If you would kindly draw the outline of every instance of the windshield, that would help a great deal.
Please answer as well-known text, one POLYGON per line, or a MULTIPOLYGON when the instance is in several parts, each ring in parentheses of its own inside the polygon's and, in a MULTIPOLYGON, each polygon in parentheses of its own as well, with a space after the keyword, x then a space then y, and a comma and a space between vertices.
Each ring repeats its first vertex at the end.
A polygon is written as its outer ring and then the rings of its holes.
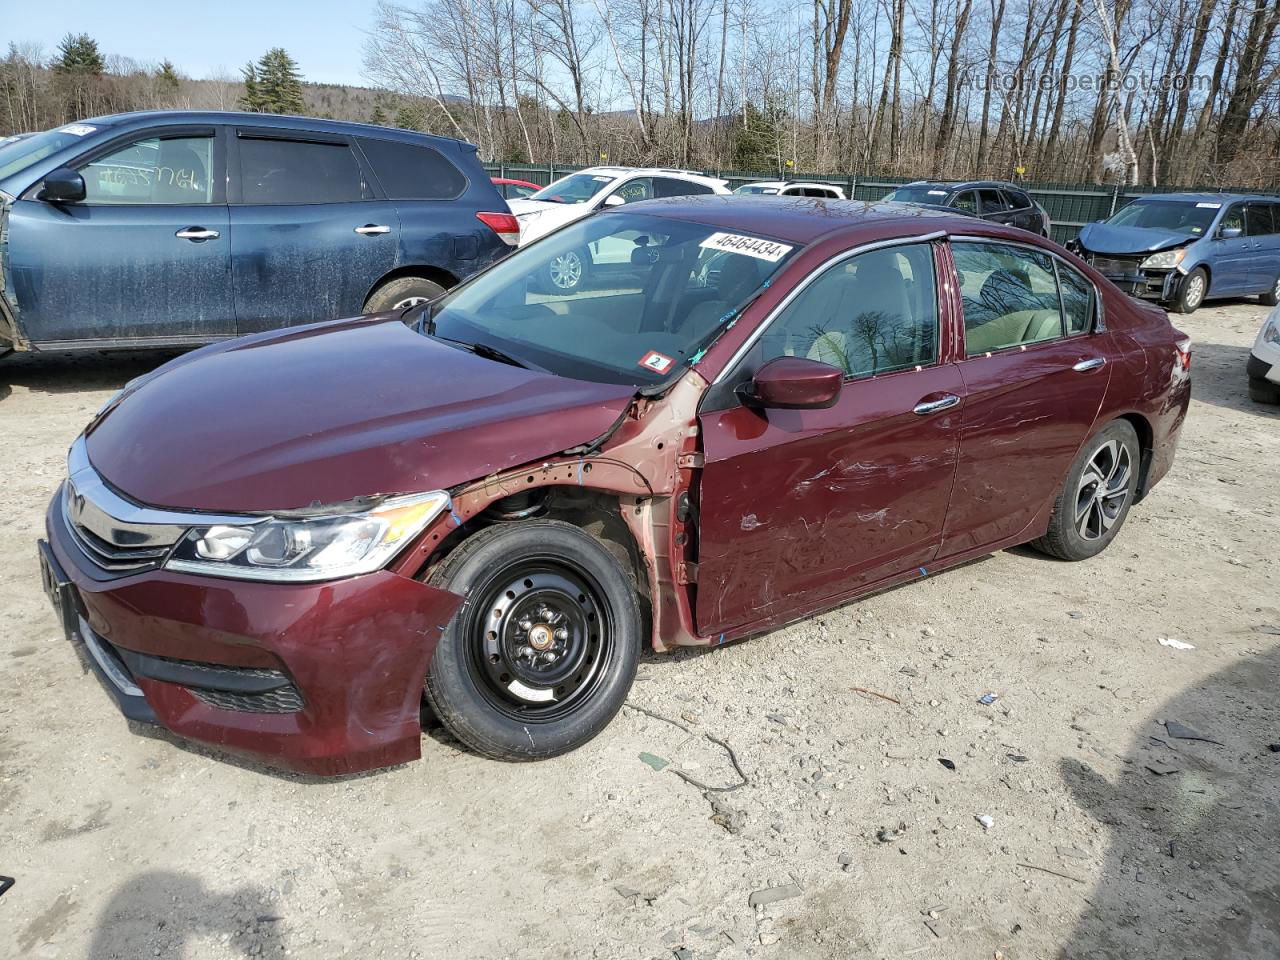
POLYGON ((0 181, 24 170, 51 155, 71 145, 82 141, 85 134, 95 132, 98 127, 82 124, 77 124, 57 130, 52 130, 19 139, 0 145, 0 181))
POLYGON ((946 204, 950 191, 944 188, 917 185, 898 188, 887 195, 882 199, 885 201, 911 203, 946 204))
POLYGON ((1190 236, 1202 236, 1208 230, 1223 204, 1216 202, 1175 201, 1161 200, 1157 201, 1134 201, 1105 222, 1109 225, 1166 230, 1190 236))
POLYGON ((735 194, 745 194, 756 195, 763 194, 771 195, 779 193, 779 188, 771 186, 765 186, 750 184, 738 187, 734 191, 735 194))
POLYGON ((532 194, 528 199, 574 204, 585 203, 618 178, 614 176, 584 173, 575 173, 555 181, 546 187, 532 194))
POLYGON ((790 257, 795 247, 760 236, 726 232, 705 225, 633 213, 609 212, 580 220, 516 252, 440 300, 422 324, 428 333, 440 338, 497 350, 527 365, 574 379, 641 386, 661 382, 690 360, 790 257))

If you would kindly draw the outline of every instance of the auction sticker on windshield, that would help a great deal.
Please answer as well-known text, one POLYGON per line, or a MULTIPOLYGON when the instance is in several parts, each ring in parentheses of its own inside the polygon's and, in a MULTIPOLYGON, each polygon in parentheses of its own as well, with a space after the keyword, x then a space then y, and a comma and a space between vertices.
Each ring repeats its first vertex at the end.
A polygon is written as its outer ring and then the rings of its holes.
POLYGON ((671 367, 674 362, 673 358, 654 351, 650 351, 637 363, 642 368, 659 373, 666 373, 671 367))
POLYGON ((770 262, 776 262, 792 250, 792 246, 756 237, 722 232, 715 232, 701 242, 700 247, 744 255, 770 262))

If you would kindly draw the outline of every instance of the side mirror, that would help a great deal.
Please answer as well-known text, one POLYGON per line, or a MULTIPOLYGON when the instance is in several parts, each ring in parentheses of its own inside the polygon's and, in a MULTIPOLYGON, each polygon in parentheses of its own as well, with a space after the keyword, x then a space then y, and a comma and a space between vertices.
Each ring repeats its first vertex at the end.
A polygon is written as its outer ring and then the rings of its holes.
POLYGON ((747 405, 770 409, 823 409, 833 406, 840 393, 844 374, 838 368, 818 361, 800 357, 780 357, 766 363, 756 373, 750 384, 744 384, 739 390, 740 397, 747 405))
POLYGON ((626 200, 620 195, 615 193, 606 197, 603 202, 603 206, 609 207, 613 207, 625 204, 626 200))
POLYGON ((83 177, 77 172, 67 167, 60 167, 50 172, 44 179, 42 187, 38 195, 39 200, 53 202, 74 202, 83 201, 86 196, 86 187, 83 177))
POLYGON ((1242 234, 1242 228, 1238 227, 1223 227, 1219 232, 1219 239, 1232 239, 1240 237, 1242 234))

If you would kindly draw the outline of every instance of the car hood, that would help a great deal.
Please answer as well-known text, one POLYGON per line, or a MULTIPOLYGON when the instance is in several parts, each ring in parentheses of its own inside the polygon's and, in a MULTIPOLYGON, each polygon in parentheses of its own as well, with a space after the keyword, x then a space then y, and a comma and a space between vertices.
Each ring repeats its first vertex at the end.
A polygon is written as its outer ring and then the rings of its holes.
POLYGON ((1084 249, 1094 253, 1111 254, 1148 253, 1183 246, 1196 241, 1202 237, 1161 229, 1137 227, 1115 226, 1102 223, 1092 223, 1082 228, 1078 239, 1084 249))
POLYGON ((627 408, 634 388, 580 381, 499 363, 413 332, 395 317, 382 316, 271 332, 209 347, 181 357, 135 383, 86 432, 89 460, 109 484, 136 500, 153 506, 225 512, 265 512, 344 502, 358 497, 449 488, 592 440, 605 433, 627 408))

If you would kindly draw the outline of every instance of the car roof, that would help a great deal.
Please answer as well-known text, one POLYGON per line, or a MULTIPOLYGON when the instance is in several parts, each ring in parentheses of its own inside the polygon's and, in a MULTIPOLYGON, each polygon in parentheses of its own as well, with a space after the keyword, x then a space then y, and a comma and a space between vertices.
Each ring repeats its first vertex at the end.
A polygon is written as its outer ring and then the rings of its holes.
POLYGON ((1176 193, 1159 193, 1144 195, 1133 199, 1131 203, 1146 202, 1156 200, 1171 200, 1177 202, 1207 202, 1220 203, 1241 200, 1264 200, 1276 202, 1280 202, 1280 196, 1272 196, 1238 193, 1190 192, 1178 192, 1176 193))
POLYGON ((107 115, 87 119, 80 122, 108 126, 169 125, 198 123, 254 125, 253 126, 329 132, 419 143, 424 139, 439 142, 466 144, 462 140, 414 131, 371 124, 298 116, 236 111, 199 111, 158 110, 131 112, 107 115))
POLYGON ((739 185, 743 187, 775 187, 781 189, 792 187, 812 187, 842 189, 842 185, 816 181, 804 181, 777 180, 773 181, 754 181, 739 185))
POLYGON ((762 195, 710 195, 706 196, 664 198, 627 204, 626 211, 684 220, 722 229, 759 234, 790 243, 805 245, 836 230, 907 218, 929 222, 925 232, 947 229, 950 224, 957 230, 972 229, 973 219, 944 208, 894 202, 838 200, 762 195))
POLYGON ((577 173, 582 174, 618 176, 639 174, 672 176, 691 180, 723 185, 728 181, 701 173, 697 171, 673 168, 602 166, 595 166, 565 174, 577 173))
POLYGON ((1015 190, 1019 192, 1027 192, 1028 188, 1024 186, 1004 181, 985 180, 952 181, 934 180, 919 180, 899 185, 905 187, 925 187, 952 191, 964 189, 984 188, 999 188, 1015 190))

